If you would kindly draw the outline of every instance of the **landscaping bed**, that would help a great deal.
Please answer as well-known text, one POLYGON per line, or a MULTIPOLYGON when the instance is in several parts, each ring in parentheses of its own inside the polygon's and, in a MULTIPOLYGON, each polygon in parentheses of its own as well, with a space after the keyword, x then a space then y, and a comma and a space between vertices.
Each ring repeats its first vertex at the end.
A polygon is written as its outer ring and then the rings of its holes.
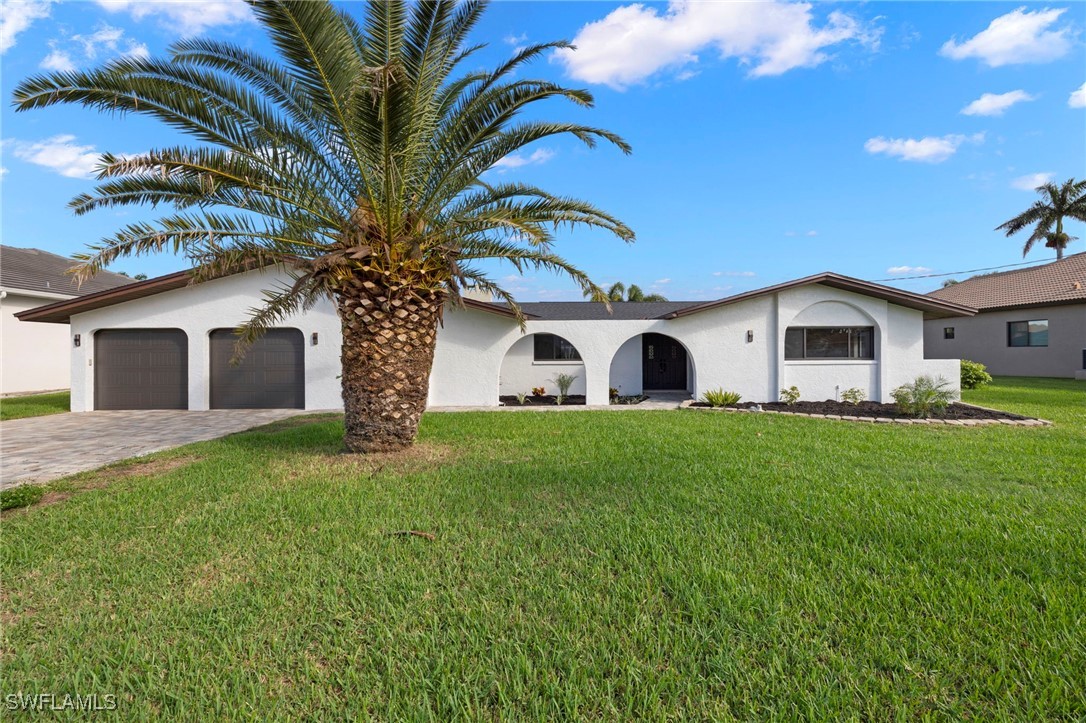
MULTIPOLYGON (((532 395, 527 397, 525 405, 521 405, 518 399, 515 395, 500 395, 499 400, 501 406, 556 406, 557 397, 554 395, 532 395)), ((586 405, 586 397, 583 395, 569 395, 563 398, 562 406, 586 405)))
MULTIPOLYGON (((902 414, 895 404, 866 401, 855 404, 827 400, 818 402, 810 401, 800 401, 790 405, 782 402, 762 403, 744 402, 728 408, 753 410, 759 407, 764 411, 812 415, 869 418, 898 419, 914 419, 911 415, 902 414)), ((951 403, 942 414, 933 415, 932 419, 963 420, 1025 420, 1030 418, 1021 415, 995 410, 991 410, 960 403, 951 403)), ((706 408, 711 406, 703 402, 694 402, 691 407, 706 408)))

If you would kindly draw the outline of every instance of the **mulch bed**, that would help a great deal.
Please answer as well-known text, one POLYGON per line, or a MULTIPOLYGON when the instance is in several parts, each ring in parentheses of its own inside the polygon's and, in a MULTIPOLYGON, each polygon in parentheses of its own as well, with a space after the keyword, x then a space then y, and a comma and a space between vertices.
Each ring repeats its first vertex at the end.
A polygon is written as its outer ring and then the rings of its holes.
MULTIPOLYGON (((552 395, 548 395, 540 396, 532 395, 527 397, 526 406, 556 406, 556 396, 552 395)), ((570 395, 563 399, 562 406, 586 405, 586 397, 583 395, 570 395)), ((516 395, 503 395, 498 398, 501 406, 521 406, 516 395)))
MULTIPOLYGON (((867 401, 854 405, 827 400, 822 402, 802 401, 790 405, 780 402, 759 404, 747 402, 738 404, 734 408, 751 409, 760 406, 762 410, 800 414, 810 414, 892 419, 913 419, 908 415, 902 415, 894 404, 886 404, 867 401)), ((1000 411, 988 410, 953 402, 944 413, 935 417, 940 419, 955 420, 1024 420, 1029 418, 1024 416, 1000 411)), ((692 407, 709 407, 704 402, 695 402, 692 407)))

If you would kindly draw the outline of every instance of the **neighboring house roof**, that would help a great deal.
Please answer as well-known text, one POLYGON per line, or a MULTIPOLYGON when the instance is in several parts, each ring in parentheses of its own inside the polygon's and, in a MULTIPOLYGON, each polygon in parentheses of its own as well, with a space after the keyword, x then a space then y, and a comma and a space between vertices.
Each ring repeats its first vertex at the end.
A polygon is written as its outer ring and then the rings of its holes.
POLYGON ((976 276, 929 293, 930 297, 971 306, 981 311, 999 309, 1067 304, 1086 303, 1086 252, 1068 256, 1061 260, 1035 267, 976 276))
MULTIPOLYGON (((528 319, 555 320, 610 320, 671 319, 804 285, 819 284, 883 299, 899 305, 924 311, 926 318, 941 318, 951 316, 971 316, 977 312, 971 307, 827 272, 709 302, 611 302, 611 314, 601 302, 527 302, 520 305, 528 319)), ((191 271, 182 271, 86 295, 78 299, 64 300, 15 314, 20 320, 59 323, 67 323, 73 315, 191 285, 191 271)), ((514 318, 516 313, 506 304, 490 303, 464 297, 463 301, 466 307, 514 318)))
POLYGON ((7 290, 20 290, 72 296, 80 296, 134 283, 131 278, 108 271, 102 271, 80 285, 66 272, 78 263, 74 260, 38 249, 0 246, 0 286, 7 290))

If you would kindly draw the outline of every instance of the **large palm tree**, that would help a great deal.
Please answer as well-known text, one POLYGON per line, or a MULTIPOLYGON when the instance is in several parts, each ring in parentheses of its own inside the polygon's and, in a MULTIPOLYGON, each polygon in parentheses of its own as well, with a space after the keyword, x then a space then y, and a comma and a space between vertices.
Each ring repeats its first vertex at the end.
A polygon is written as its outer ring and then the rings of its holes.
POLYGON ((1046 247, 1055 249, 1058 259, 1062 259, 1067 244, 1078 239, 1064 232, 1064 219, 1068 218, 1086 222, 1086 180, 1077 182, 1073 177, 1059 186, 1050 182, 1039 186, 1035 189, 1041 197, 1030 208, 1001 225, 995 230, 1003 230, 1008 238, 1028 227, 1033 226, 1033 232, 1024 244, 1023 257, 1029 252, 1036 242, 1044 240, 1046 247))
POLYGON ((593 299, 607 299, 587 275, 551 251, 556 227, 597 226, 631 242, 635 235, 624 223, 590 204, 517 182, 487 182, 483 175, 500 160, 533 142, 568 133, 592 148, 600 138, 629 153, 628 143, 609 131, 573 123, 522 119, 523 110, 552 97, 591 107, 590 93, 519 76, 522 65, 568 43, 556 42, 527 46, 492 71, 459 70, 481 46, 467 42, 485 7, 478 1, 369 2, 360 20, 325 1, 252 0, 253 11, 278 53, 267 58, 239 45, 207 39, 185 39, 172 46, 166 59, 122 58, 88 72, 62 72, 28 78, 13 93, 19 111, 64 103, 153 117, 193 138, 199 146, 155 149, 134 157, 102 156, 97 189, 71 201, 76 214, 119 205, 172 205, 177 213, 123 228, 82 256, 77 275, 85 279, 118 258, 173 249, 193 260, 193 283, 252 268, 275 264, 290 271, 291 284, 267 291, 265 301, 240 328, 244 345, 273 324, 326 298, 334 301, 342 323, 342 385, 348 450, 364 452, 411 445, 425 404, 437 330, 445 303, 459 303, 462 290, 471 286, 505 300, 521 315, 514 299, 483 272, 476 262, 493 258, 570 275, 593 299))

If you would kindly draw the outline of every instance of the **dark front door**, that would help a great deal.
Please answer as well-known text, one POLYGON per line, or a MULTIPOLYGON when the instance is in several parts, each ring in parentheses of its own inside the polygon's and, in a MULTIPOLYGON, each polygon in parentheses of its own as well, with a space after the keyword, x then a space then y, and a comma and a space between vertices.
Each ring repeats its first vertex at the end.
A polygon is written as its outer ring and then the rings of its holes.
POLYGON ((643 334, 643 341, 643 388, 661 390, 685 390, 687 386, 687 360, 685 348, 673 338, 659 334, 643 334))
POLYGON ((103 330, 96 333, 94 362, 95 380, 95 410, 168 409, 188 409, 187 336, 180 329, 138 329, 133 330, 103 330))
POLYGON ((210 337, 211 362, 210 371, 210 407, 214 409, 239 408, 305 408, 304 339, 302 332, 296 329, 270 329, 250 347, 238 365, 231 364, 237 339, 232 329, 214 330, 210 337))

